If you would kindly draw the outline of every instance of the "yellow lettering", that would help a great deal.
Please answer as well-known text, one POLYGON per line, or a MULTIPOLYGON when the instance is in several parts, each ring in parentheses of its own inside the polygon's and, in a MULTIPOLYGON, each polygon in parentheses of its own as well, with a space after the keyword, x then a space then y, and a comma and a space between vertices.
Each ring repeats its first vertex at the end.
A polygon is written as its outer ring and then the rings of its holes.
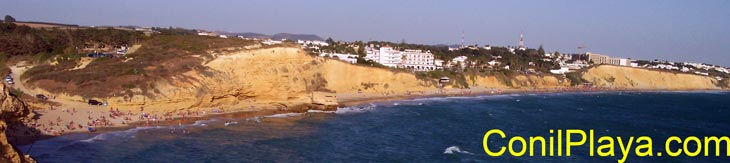
POLYGON ((622 159, 618 160, 619 163, 624 163, 629 153, 629 151, 633 142, 634 137, 629 137, 629 140, 628 140, 626 145, 623 144, 621 137, 617 137, 618 142, 621 149, 622 153, 623 154, 622 159))
POLYGON ((497 156, 501 156, 505 151, 505 147, 503 146, 501 146, 499 151, 495 153, 495 152, 490 151, 487 144, 488 140, 488 137, 492 134, 497 134, 502 138, 506 138, 506 136, 502 130, 497 129, 493 129, 486 132, 483 139, 483 147, 485 152, 490 156, 497 157, 497 156))
POLYGON ((602 136, 604 137, 600 137, 598 141, 599 144, 603 142, 608 142, 607 144, 601 145, 598 147, 597 151, 598 155, 603 157, 610 156, 615 156, 614 147, 615 147, 614 144, 613 138, 608 136, 602 136), (608 149, 608 151, 604 151, 604 149, 608 149))
POLYGON ((713 141, 715 142, 715 156, 720 156, 721 150, 720 151, 721 143, 724 142, 725 142, 726 146, 726 156, 730 156, 730 138, 726 137, 728 136, 723 136, 719 138, 715 136, 710 136, 712 137, 705 137, 704 142, 704 156, 709 156, 708 151, 709 153, 709 143, 713 141))
POLYGON ((665 143, 665 150, 669 156, 673 156, 674 157, 678 156, 682 153, 682 149, 678 149, 678 151, 672 151, 670 148, 671 141, 672 142, 682 143, 682 141, 679 137, 675 136, 670 136, 665 143))
POLYGON ((578 146, 583 145, 586 141, 586 134, 585 132, 581 130, 569 129, 570 130, 566 130, 566 156, 570 156, 571 154, 571 146, 578 146), (572 134, 580 134, 581 136, 581 137, 580 141, 575 142, 571 141, 572 134))
POLYGON ((509 140, 509 152, 514 156, 520 157, 520 156, 524 155, 527 149, 527 146, 526 141, 523 137, 519 136, 515 136, 509 140), (516 141, 519 141, 521 144, 521 149, 519 152, 515 152, 514 149, 514 145, 512 144, 516 141))
POLYGON ((541 156, 546 156, 546 149, 545 141, 544 137, 540 136, 535 136, 537 137, 530 137, 530 156, 534 156, 534 143, 538 142, 539 141, 541 145, 541 156))
POLYGON ((699 139, 700 138, 693 136, 691 136, 686 138, 684 143, 683 145, 684 153, 688 156, 693 157, 699 155, 700 151, 701 153, 701 148, 702 144, 699 139), (697 145, 697 147, 694 152, 690 152, 690 151, 688 148, 688 143, 689 145, 691 141, 695 142, 697 145))
POLYGON ((648 142, 646 144, 642 144, 637 146, 635 150, 636 155, 639 156, 643 157, 646 156, 653 156, 652 140, 650 137, 646 136, 640 136, 636 141, 637 144, 640 144, 640 142, 644 141, 648 142), (647 149, 643 152, 640 152, 643 150, 641 149, 647 149))

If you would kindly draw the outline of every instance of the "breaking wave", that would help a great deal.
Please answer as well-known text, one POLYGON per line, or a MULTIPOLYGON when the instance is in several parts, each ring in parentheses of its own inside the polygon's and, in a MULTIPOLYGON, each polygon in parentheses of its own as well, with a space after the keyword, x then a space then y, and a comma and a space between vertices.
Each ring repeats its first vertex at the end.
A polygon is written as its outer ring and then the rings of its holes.
POLYGON ((372 103, 368 105, 356 106, 349 107, 339 108, 333 113, 337 114, 345 114, 360 113, 369 111, 374 109, 378 106, 372 103))
POLYGON ((446 148, 444 152, 442 153, 447 154, 461 153, 464 154, 474 154, 472 153, 471 153, 465 150, 461 150, 458 146, 451 146, 447 148, 446 148))
POLYGON ((295 116, 299 116, 303 114, 304 113, 284 113, 280 114, 276 114, 267 116, 263 116, 266 118, 282 118, 295 116))
POLYGON ((170 126, 156 126, 152 127, 137 127, 135 128, 122 131, 118 131, 102 133, 91 138, 83 140, 78 141, 80 142, 84 142, 89 143, 97 141, 113 139, 121 139, 134 138, 134 135, 140 131, 151 129, 156 129, 167 128, 170 126))

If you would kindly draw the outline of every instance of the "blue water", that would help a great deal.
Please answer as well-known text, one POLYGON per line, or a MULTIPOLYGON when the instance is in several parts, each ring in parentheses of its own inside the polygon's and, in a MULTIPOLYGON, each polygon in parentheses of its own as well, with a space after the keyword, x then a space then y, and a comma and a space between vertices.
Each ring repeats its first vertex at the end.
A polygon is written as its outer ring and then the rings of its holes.
MULTIPOLYGON (((357 107, 344 108, 335 113, 309 113, 298 115, 241 119, 214 119, 184 126, 166 126, 150 128, 141 128, 98 135, 76 134, 37 142, 29 153, 40 162, 615 162, 622 155, 617 144, 615 157, 588 157, 588 145, 572 149, 572 157, 513 157, 507 153, 500 157, 491 157, 485 154, 481 142, 486 131, 494 128, 503 130, 509 136, 555 136, 548 133, 549 129, 594 129, 597 136, 652 136, 655 152, 664 152, 664 140, 669 136, 730 136, 730 92, 612 92, 601 93, 533 94, 443 98, 431 98, 370 104, 357 107), (187 129, 192 132, 187 135, 177 133, 171 134, 171 130, 187 129), (240 123, 225 127, 222 122, 232 120, 240 123)), ((632 154, 627 158, 627 162, 728 162, 730 157, 637 157, 632 154)), ((496 150, 498 145, 506 145, 508 140, 490 136, 490 149, 496 150)), ((27 145, 19 149, 29 150, 27 145)))

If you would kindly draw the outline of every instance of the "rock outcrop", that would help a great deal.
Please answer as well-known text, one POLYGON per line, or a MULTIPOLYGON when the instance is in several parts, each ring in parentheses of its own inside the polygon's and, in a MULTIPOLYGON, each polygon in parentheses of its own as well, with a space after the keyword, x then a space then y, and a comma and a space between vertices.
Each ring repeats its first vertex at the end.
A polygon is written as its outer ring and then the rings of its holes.
POLYGON ((7 138, 5 132, 8 127, 7 122, 14 122, 19 120, 25 117, 30 111, 25 103, 19 100, 15 96, 11 95, 8 89, 4 84, 0 88, 0 107, 0 155, 2 155, 0 158, 0 162, 5 163, 22 163, 35 162, 33 159, 17 150, 9 143, 7 138))

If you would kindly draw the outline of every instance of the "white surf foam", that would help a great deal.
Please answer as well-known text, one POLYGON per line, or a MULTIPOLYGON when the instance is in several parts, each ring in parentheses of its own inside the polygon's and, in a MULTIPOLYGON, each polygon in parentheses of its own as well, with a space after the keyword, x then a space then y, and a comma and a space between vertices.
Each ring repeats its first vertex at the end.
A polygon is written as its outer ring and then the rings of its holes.
POLYGON ((89 143, 97 141, 112 139, 121 139, 134 138, 134 135, 138 132, 143 130, 152 129, 156 129, 165 128, 167 127, 160 126, 156 126, 154 127, 138 127, 131 129, 120 131, 116 131, 112 132, 102 133, 91 138, 83 140, 78 141, 80 142, 84 142, 89 143))
POLYGON ((217 119, 211 119, 209 120, 198 120, 194 122, 191 126, 208 126, 208 124, 211 124, 209 123, 217 121, 217 119))
POLYGON ((299 116, 303 114, 304 113, 284 113, 280 114, 276 114, 267 116, 263 116, 266 118, 282 118, 295 116, 299 116))
POLYGON ((457 146, 451 146, 447 148, 446 148, 444 152, 442 153, 447 154, 461 153, 464 154, 473 154, 467 151, 463 150, 462 150, 457 146))
POLYGON ((371 103, 371 104, 363 106, 356 106, 350 107, 338 108, 335 112, 335 114, 345 114, 360 113, 369 111, 374 109, 378 106, 376 105, 371 103))
POLYGON ((308 110, 309 113, 335 113, 335 111, 330 111, 316 110, 308 110))
POLYGON ((258 123, 262 122, 261 121, 261 117, 257 116, 254 117, 248 118, 247 117, 246 121, 252 121, 258 123))

